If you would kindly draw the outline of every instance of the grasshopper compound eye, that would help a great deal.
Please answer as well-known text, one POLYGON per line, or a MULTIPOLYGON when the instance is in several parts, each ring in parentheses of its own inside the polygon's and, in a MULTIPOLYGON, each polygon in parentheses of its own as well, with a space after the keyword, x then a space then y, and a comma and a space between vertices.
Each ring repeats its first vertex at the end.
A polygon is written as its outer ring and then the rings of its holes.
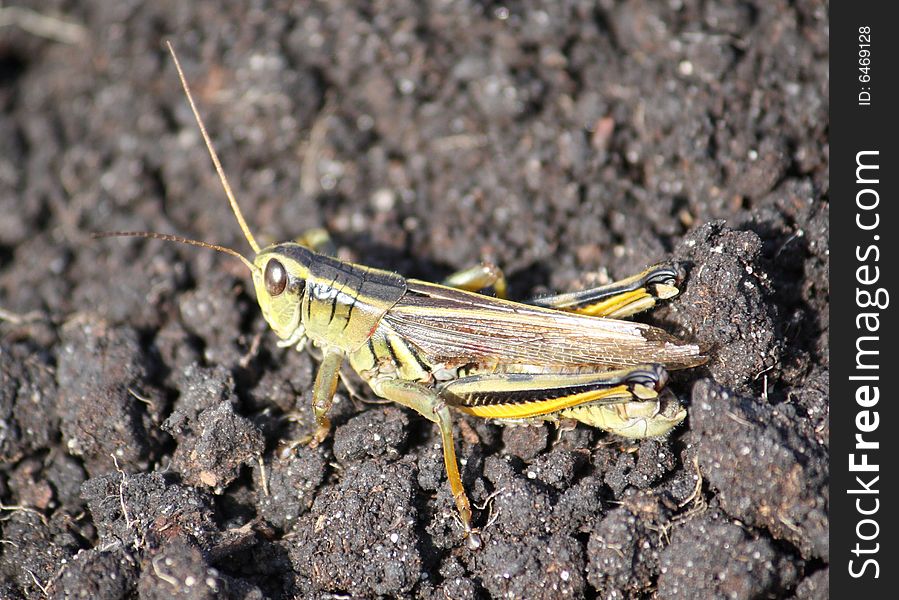
POLYGON ((285 290, 287 283, 287 272, 281 262, 276 259, 272 259, 266 264, 264 275, 264 281, 267 293, 272 297, 280 295, 285 290))

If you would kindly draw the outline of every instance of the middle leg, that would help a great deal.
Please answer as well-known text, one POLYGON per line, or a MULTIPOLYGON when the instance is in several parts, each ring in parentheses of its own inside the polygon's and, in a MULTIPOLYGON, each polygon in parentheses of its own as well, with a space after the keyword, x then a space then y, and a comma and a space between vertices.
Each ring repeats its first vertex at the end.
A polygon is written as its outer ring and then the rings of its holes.
POLYGON ((378 395, 413 409, 436 424, 440 430, 445 464, 448 480, 469 547, 473 550, 480 548, 481 542, 479 532, 471 526, 472 513, 470 503, 463 486, 454 447, 451 414, 446 404, 435 390, 417 383, 398 379, 387 379, 372 382, 372 387, 378 395))

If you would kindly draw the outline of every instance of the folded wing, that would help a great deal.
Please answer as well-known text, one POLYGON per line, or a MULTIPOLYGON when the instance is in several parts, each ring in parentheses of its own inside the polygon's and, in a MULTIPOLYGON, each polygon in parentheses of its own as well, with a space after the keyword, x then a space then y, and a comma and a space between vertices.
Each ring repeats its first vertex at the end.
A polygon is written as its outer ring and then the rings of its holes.
POLYGON ((408 292, 384 316, 383 321, 435 363, 457 364, 477 361, 553 367, 615 369, 633 365, 659 364, 671 370, 696 366, 707 361, 697 345, 684 342, 657 328, 641 323, 585 316, 511 302, 415 280, 408 280, 408 292))

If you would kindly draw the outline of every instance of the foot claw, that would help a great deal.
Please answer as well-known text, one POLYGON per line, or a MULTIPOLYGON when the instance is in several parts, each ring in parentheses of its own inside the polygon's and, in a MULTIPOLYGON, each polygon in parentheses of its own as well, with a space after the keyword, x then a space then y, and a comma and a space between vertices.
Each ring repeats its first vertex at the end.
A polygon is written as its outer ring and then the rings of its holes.
POLYGON ((278 456, 283 459, 289 457, 297 447, 304 446, 313 449, 317 448, 327 436, 329 432, 329 428, 320 428, 313 433, 304 436, 298 439, 282 442, 277 451, 278 456))

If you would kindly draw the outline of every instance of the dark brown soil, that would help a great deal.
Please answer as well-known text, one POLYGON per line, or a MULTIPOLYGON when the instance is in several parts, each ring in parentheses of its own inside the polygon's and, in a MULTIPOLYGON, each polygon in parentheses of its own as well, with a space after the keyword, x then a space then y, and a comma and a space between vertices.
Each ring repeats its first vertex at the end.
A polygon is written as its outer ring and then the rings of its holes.
POLYGON ((0 40, 0 598, 263 598, 384 597, 439 598, 826 597, 828 561, 828 45, 827 4, 809 1, 447 3, 140 2, 44 0, 2 3, 0 40), (478 510, 486 547, 470 552, 455 521, 435 430, 414 412, 340 395, 333 411, 335 430, 321 447, 278 458, 278 441, 299 437, 313 426, 308 403, 316 359, 275 345, 239 261, 209 251, 144 240, 91 240, 91 232, 138 229, 180 234, 248 251, 215 176, 163 43, 173 40, 250 224, 262 242, 291 239, 315 225, 332 232, 341 257, 431 280, 488 258, 506 269, 515 297, 583 288, 663 260, 679 260, 689 271, 683 295, 645 319, 710 348, 708 366, 676 374, 670 386, 688 408, 690 418, 667 439, 629 443, 592 429, 509 428, 461 417, 456 425, 464 479, 478 510))

